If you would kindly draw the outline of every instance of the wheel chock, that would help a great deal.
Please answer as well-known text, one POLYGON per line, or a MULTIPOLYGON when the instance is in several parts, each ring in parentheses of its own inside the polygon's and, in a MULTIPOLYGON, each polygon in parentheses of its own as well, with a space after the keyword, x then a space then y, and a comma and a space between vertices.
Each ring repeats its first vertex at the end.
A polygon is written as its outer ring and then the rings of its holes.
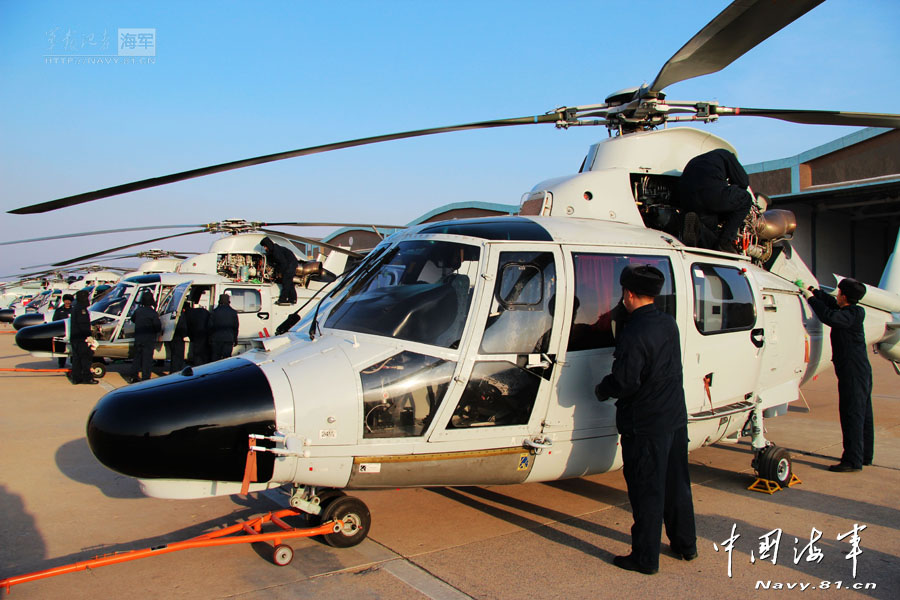
MULTIPOLYGON (((753 491, 756 491, 769 494, 772 494, 784 488, 776 481, 766 479, 759 477, 746 489, 753 491)), ((796 485, 803 483, 794 473, 791 473, 791 478, 785 487, 792 487, 796 485)))
POLYGON ((774 481, 759 477, 746 489, 750 490, 770 494, 770 495, 782 489, 778 483, 774 481))

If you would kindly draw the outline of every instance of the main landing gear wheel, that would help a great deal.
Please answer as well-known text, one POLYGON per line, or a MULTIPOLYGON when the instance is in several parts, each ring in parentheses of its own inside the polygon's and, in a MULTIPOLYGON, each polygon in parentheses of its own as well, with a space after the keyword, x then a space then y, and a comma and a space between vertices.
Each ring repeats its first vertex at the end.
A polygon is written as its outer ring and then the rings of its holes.
POLYGON ((790 454, 786 449, 773 445, 767 447, 759 453, 757 460, 756 469, 759 477, 778 483, 782 488, 787 487, 791 480, 792 472, 792 462, 790 454))
POLYGON ((100 379, 104 377, 106 373, 106 365, 101 362, 93 362, 90 367, 90 373, 94 379, 100 379))
POLYGON ((371 523, 369 508, 358 498, 347 496, 339 496, 332 499, 323 510, 320 516, 321 522, 325 523, 331 520, 339 520, 343 522, 343 527, 337 532, 324 535, 324 540, 333 547, 345 548, 359 544, 367 536, 371 523))
POLYGON ((274 548, 273 557, 273 562, 279 566, 286 566, 292 561, 294 554, 293 548, 285 544, 279 544, 274 548))

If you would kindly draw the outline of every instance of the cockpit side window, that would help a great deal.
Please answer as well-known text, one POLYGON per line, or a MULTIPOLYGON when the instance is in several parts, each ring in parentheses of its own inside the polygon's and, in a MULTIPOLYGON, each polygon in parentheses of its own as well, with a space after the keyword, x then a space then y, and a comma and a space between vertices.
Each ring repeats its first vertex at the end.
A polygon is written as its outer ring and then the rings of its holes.
POLYGON ((573 318, 568 345, 568 351, 615 347, 614 333, 617 325, 628 313, 621 304, 622 292, 619 280, 622 271, 628 264, 649 264, 663 272, 665 280, 661 293, 655 299, 656 308, 675 317, 675 295, 671 263, 667 257, 584 253, 573 253, 575 280, 575 292, 573 318))
POLYGON ((427 430, 448 387, 456 366, 456 362, 411 352, 403 352, 371 365, 361 371, 360 376, 363 389, 364 413, 364 438, 416 437, 421 435, 427 430))
POLYGON ((553 252, 501 252, 494 293, 481 344, 480 354, 525 354, 547 352, 552 324, 556 289, 556 270, 553 252))

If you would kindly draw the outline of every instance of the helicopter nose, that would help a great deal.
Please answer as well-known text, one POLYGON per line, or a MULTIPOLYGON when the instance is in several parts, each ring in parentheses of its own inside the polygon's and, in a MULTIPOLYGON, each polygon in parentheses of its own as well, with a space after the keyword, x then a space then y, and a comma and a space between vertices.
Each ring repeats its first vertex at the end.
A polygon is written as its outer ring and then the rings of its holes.
MULTIPOLYGON (((180 373, 118 389, 105 395, 92 411, 87 424, 87 438, 94 456, 109 469, 137 478, 194 479, 220 481, 242 481, 248 449, 248 437, 250 433, 270 435, 275 432, 275 409, 272 391, 264 372, 256 365, 242 358, 232 358, 192 369, 188 367, 180 373)), ((274 463, 274 454, 260 452, 257 456, 257 482, 271 479, 274 463)))
POLYGON ((14 309, 0 309, 0 322, 5 323, 12 323, 14 319, 15 311, 14 309))
POLYGON ((44 315, 37 313, 26 313, 16 317, 12 322, 13 326, 17 331, 27 327, 44 323, 44 315))
MULTIPOLYGON (((17 331, 15 338, 15 342, 18 347, 28 352, 54 352, 54 338, 65 338, 66 334, 66 327, 65 320, 62 320, 25 327, 17 331)), ((56 352, 66 353, 65 342, 63 341, 56 342, 56 352)))

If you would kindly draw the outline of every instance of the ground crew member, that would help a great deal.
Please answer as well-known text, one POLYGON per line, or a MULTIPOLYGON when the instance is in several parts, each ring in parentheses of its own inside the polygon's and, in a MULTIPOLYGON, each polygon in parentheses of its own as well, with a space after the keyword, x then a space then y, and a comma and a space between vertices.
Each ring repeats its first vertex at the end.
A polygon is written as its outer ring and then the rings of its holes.
POLYGON ((675 320, 671 316, 656 309, 654 302, 664 283, 663 273, 651 265, 628 265, 619 278, 623 289, 623 301, 628 317, 617 336, 612 371, 596 386, 595 393, 600 402, 616 397, 616 424, 621 437, 623 468, 634 519, 631 554, 614 557, 614 565, 624 569, 652 575, 658 571, 661 527, 664 522, 671 548, 675 555, 685 560, 697 558, 695 523, 687 460, 688 449, 687 418, 683 388, 679 333, 675 320))
POLYGON ((209 345, 208 332, 210 313, 201 303, 199 299, 194 301, 194 305, 190 309, 187 314, 187 320, 188 336, 190 344, 190 349, 191 365, 198 366, 209 362, 209 345))
POLYGON ((264 237, 259 244, 265 248, 268 261, 280 276, 281 282, 281 290, 277 304, 288 305, 296 304, 297 298, 296 289, 293 280, 297 268, 299 263, 293 252, 286 248, 276 244, 268 237, 264 237))
POLYGON ((734 154, 724 149, 716 149, 693 158, 687 163, 679 180, 679 194, 684 220, 682 240, 688 245, 736 253, 735 241, 741 225, 749 213, 753 201, 749 189, 749 177, 734 154), (719 234, 715 233, 720 221, 723 225, 719 234))
MULTIPOLYGON (((56 308, 52 316, 52 321, 56 321, 70 318, 72 308, 72 304, 75 298, 70 294, 64 294, 62 298, 62 304, 56 308)), ((61 369, 65 367, 66 357, 58 357, 58 367, 61 369)))
POLYGON ((857 304, 867 291, 863 283, 845 277, 839 282, 836 299, 823 291, 811 287, 803 289, 802 282, 798 282, 810 306, 822 323, 831 327, 832 360, 838 381, 839 411, 843 442, 843 453, 839 463, 828 467, 832 472, 858 472, 864 465, 872 465, 874 453, 874 425, 871 396, 872 374, 868 358, 863 325, 865 317, 865 310, 857 304))
POLYGON ((230 296, 222 293, 219 297, 218 305, 213 311, 209 318, 209 332, 213 361, 230 357, 237 342, 239 325, 237 312, 230 305, 230 296))
POLYGON ((169 344, 170 373, 179 372, 184 368, 185 362, 185 339, 188 335, 187 314, 189 311, 189 307, 186 302, 181 314, 178 317, 176 323, 172 340, 169 344))
POLYGON ((150 380, 155 346, 162 327, 157 311, 153 308, 154 298, 150 292, 145 292, 140 299, 140 306, 135 310, 130 319, 135 324, 134 353, 131 371, 131 382, 135 383, 142 380, 150 380))
POLYGON ((88 344, 87 340, 91 335, 91 326, 88 308, 89 302, 89 291, 80 289, 75 295, 75 303, 70 314, 69 339, 72 350, 71 358, 72 368, 70 377, 72 384, 95 384, 99 383, 92 375, 90 370, 93 357, 93 352, 88 344))

